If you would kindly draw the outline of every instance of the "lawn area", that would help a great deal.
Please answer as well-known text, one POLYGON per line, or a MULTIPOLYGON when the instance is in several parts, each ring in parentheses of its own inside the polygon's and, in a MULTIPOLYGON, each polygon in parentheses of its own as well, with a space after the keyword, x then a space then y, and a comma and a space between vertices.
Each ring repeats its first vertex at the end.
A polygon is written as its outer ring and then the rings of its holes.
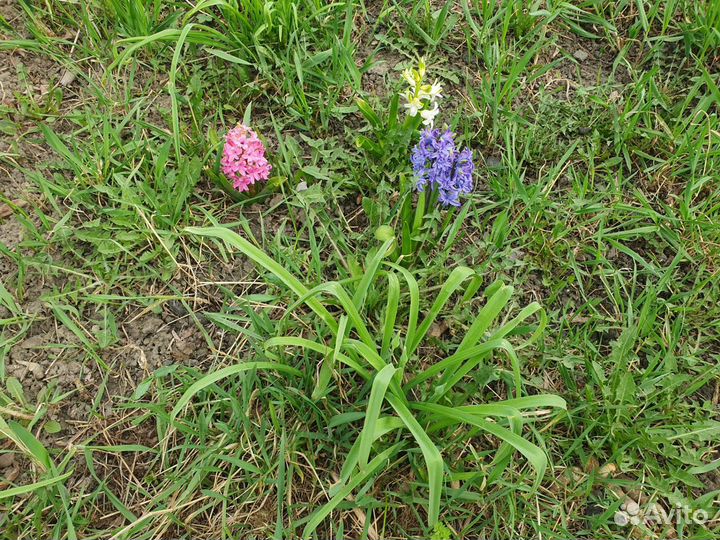
POLYGON ((0 539, 404 539, 408 538, 711 539, 720 537, 720 6, 716 0, 448 0, 0 0, 0 539), (226 160, 252 145, 270 164, 247 191, 235 190, 226 160))

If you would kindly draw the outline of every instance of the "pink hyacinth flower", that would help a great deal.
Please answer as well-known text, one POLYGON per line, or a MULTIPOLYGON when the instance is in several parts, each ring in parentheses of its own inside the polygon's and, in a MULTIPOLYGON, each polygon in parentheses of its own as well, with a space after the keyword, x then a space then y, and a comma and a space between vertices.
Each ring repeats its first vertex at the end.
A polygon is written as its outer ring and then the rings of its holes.
POLYGON ((233 184, 236 189, 241 192, 248 191, 249 187, 259 180, 266 181, 272 168, 265 157, 265 147, 253 130, 243 124, 239 124, 228 132, 221 162, 222 172, 233 184))

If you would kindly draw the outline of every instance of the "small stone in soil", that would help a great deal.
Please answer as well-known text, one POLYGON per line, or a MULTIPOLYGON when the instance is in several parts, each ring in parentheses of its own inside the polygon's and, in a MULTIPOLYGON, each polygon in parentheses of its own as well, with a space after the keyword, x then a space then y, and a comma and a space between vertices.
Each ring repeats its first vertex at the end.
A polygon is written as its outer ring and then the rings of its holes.
POLYGON ((588 53, 580 49, 578 49, 573 54, 574 58, 581 62, 584 62, 589 57, 588 53))
POLYGON ((501 164, 501 159, 496 156, 491 155, 485 158, 486 163, 487 167, 492 168, 499 167, 501 164))
POLYGON ((36 380, 42 380, 45 376, 45 371, 43 367, 39 364, 34 362, 27 362, 26 365, 27 368, 32 374, 36 380))
POLYGON ((0 469, 10 468, 15 462, 15 454, 9 452, 4 454, 0 455, 0 469))
POLYGON ((166 304, 170 312, 179 317, 185 316, 187 313, 185 306, 178 300, 171 300, 166 304))

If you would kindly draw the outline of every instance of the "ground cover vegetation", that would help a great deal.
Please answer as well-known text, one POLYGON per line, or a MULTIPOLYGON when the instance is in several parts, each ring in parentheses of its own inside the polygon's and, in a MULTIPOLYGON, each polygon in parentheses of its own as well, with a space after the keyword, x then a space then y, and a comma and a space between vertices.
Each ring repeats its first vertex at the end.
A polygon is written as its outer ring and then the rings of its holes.
POLYGON ((720 512, 720 306, 720 3, 700 0, 537 1, 277 0, 76 0, 0 1, 0 537, 5 538, 544 538, 716 538, 720 512), (633 511, 631 523, 615 523, 633 507, 685 511, 661 522, 633 511))

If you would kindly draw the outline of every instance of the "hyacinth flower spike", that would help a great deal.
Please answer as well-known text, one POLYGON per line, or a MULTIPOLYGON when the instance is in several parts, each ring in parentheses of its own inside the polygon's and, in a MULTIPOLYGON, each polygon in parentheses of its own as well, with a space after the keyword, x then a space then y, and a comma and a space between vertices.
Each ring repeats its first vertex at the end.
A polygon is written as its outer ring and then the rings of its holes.
POLYGON ((259 181, 266 181, 272 169, 265 156, 265 147, 255 132, 244 124, 239 124, 227 133, 221 161, 221 169, 224 175, 232 182, 235 189, 241 192, 248 191, 252 185, 259 181))
POLYGON ((408 84, 408 89, 404 92, 403 97, 405 101, 404 106, 409 117, 416 117, 419 113, 422 118, 423 124, 427 127, 433 128, 434 121, 439 112, 438 102, 442 95, 442 86, 437 82, 428 85, 424 80, 426 70, 426 66, 424 60, 420 59, 418 68, 407 69, 403 71, 402 76, 408 84))
POLYGON ((469 194, 473 189, 473 178, 474 166, 472 152, 468 147, 458 152, 455 142, 453 133, 449 129, 443 132, 438 129, 427 129, 422 132, 420 140, 413 150, 411 161, 415 178, 417 191, 424 192, 427 188, 443 206, 461 206, 460 196, 469 194))

